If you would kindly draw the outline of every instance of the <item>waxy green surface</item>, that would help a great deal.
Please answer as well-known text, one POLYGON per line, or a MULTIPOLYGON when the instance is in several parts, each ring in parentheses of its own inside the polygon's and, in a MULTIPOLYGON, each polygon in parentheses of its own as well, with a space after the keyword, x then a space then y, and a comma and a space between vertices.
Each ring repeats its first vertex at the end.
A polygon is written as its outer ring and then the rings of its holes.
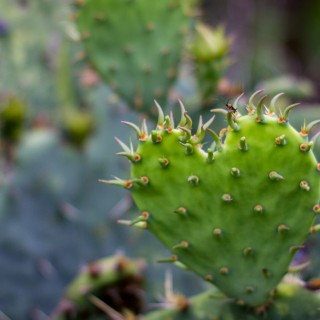
POLYGON ((273 290, 285 274, 296 251, 294 247, 300 246, 304 243, 314 219, 313 207, 319 200, 319 173, 317 169, 317 163, 312 151, 304 152, 300 150, 300 145, 308 141, 287 123, 279 123, 276 117, 265 116, 264 124, 257 122, 255 115, 246 115, 236 120, 241 130, 235 131, 229 127, 225 138, 223 149, 214 153, 215 161, 208 163, 206 153, 202 149, 200 144, 195 146, 192 154, 186 155, 184 146, 179 143, 184 133, 179 129, 175 129, 170 133, 163 129, 157 131, 162 137, 162 142, 154 143, 149 135, 148 141, 141 141, 136 152, 141 156, 141 161, 133 164, 131 178, 148 177, 150 182, 144 187, 134 185, 131 190, 134 199, 139 209, 150 214, 147 223, 148 228, 170 249, 177 259, 198 275, 212 282, 226 294, 251 306, 262 305, 271 298, 273 290), (247 152, 238 148, 241 137, 246 137, 248 148, 247 152), (270 179, 269 175, 273 170, 284 179, 276 180, 270 179), (198 185, 192 185, 187 179, 191 176, 198 176, 198 185), (276 144, 276 138, 285 134, 285 145, 276 144), (169 160, 168 166, 163 168, 159 163, 159 158, 165 158, 169 160), (307 181, 310 191, 305 190, 300 187, 301 181, 307 181), (174 212, 180 207, 187 209, 185 216, 174 212), (239 168, 240 176, 231 174, 232 168, 239 168), (183 240, 185 246, 175 247, 183 240))

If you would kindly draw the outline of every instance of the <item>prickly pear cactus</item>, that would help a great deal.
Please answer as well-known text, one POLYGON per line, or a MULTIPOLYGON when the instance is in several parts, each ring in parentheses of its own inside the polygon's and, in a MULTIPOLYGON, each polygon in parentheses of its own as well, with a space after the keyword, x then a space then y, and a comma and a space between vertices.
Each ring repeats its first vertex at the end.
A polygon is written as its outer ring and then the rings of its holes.
POLYGON ((141 319, 145 320, 177 320, 181 319, 186 320, 214 320, 212 319, 222 320, 298 320, 302 319, 315 320, 319 319, 320 313, 319 309, 320 303, 320 296, 304 289, 296 284, 290 284, 286 283, 278 286, 277 293, 274 303, 265 310, 250 310, 249 307, 232 304, 228 298, 215 289, 190 298, 187 302, 186 307, 182 309, 179 305, 169 308, 152 312, 141 319))
POLYGON ((128 188, 142 213, 135 221, 121 221, 127 224, 149 229, 171 250, 172 256, 161 261, 183 264, 204 279, 214 284, 230 297, 254 307, 268 303, 272 298, 274 289, 286 272, 295 253, 303 244, 316 215, 319 211, 319 166, 312 151, 314 139, 308 139, 308 134, 315 122, 303 126, 300 134, 288 123, 288 114, 297 104, 287 107, 278 117, 274 111, 276 101, 281 94, 272 99, 267 110, 264 105, 265 96, 255 105, 254 100, 259 91, 249 98, 246 115, 241 115, 237 108, 239 97, 230 110, 215 110, 225 114, 229 126, 218 134, 209 128, 214 118, 203 124, 201 118, 196 134, 192 133, 192 121, 181 103, 182 117, 176 128, 172 116, 164 116, 159 105, 159 119, 157 128, 148 134, 145 124, 140 128, 133 124, 127 123, 135 129, 140 143, 136 150, 119 141, 124 151, 119 154, 125 156, 132 162, 131 178, 127 180, 117 179, 104 182, 128 188), (212 136, 214 143, 204 151, 202 143, 206 132, 212 136))
POLYGON ((231 38, 226 35, 223 27, 218 27, 214 29, 209 26, 199 22, 196 26, 194 39, 189 48, 189 51, 194 61, 197 81, 201 102, 203 107, 206 107, 212 103, 218 88, 218 84, 230 62, 228 55, 231 43, 231 38))
POLYGON ((165 104, 169 90, 177 77, 179 64, 185 38, 191 19, 194 0, 164 0, 160 1, 138 0, 86 0, 84 1, 75 1, 76 6, 79 10, 75 13, 76 21, 88 58, 108 85, 113 89, 131 106, 149 113, 152 106, 151 102, 155 96, 159 102, 165 104))
POLYGON ((123 314, 138 314, 142 312, 144 307, 144 298, 142 294, 142 286, 144 281, 142 275, 145 268, 145 263, 141 260, 132 260, 118 255, 93 262, 87 265, 74 280, 67 289, 65 295, 54 312, 53 319, 59 320, 70 319, 114 319, 112 315, 117 314, 119 318, 123 314))

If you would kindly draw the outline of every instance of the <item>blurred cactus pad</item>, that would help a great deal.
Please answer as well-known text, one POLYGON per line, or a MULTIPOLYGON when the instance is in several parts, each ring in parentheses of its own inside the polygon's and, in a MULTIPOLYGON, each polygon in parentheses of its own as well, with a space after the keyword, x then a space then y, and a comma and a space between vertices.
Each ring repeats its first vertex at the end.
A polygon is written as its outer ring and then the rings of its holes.
POLYGON ((320 212, 319 199, 319 166, 313 153, 312 148, 317 137, 309 138, 310 129, 319 121, 303 124, 301 131, 296 131, 289 123, 289 112, 299 104, 289 105, 277 115, 274 110, 277 100, 282 94, 276 95, 267 106, 264 105, 266 96, 256 98, 262 91, 257 91, 250 98, 245 108, 238 108, 240 96, 234 103, 231 110, 215 109, 215 113, 223 113, 229 125, 218 134, 210 128, 214 117, 203 123, 201 117, 196 132, 191 131, 194 124, 181 103, 181 118, 176 127, 172 115, 166 117, 158 104, 159 116, 157 127, 149 134, 144 123, 141 128, 131 123, 125 123, 135 129, 140 145, 135 149, 119 142, 124 151, 119 154, 128 158, 132 162, 131 177, 125 180, 118 178, 104 182, 129 189, 141 213, 134 221, 120 221, 129 225, 150 229, 171 251, 173 255, 160 261, 182 264, 205 280, 216 285, 226 295, 243 304, 255 307, 271 303, 275 288, 286 273, 295 254, 302 246, 308 236, 316 215, 320 212), (212 145, 203 144, 206 132, 212 137, 212 145), (204 150, 203 145, 209 146, 204 150))
POLYGON ((179 71, 179 65, 186 36, 191 25, 195 1, 185 0, 164 0, 160 1, 138 0, 87 0, 74 2, 77 10, 75 14, 76 23, 88 58, 105 82, 130 106, 150 114, 152 106, 151 102, 155 98, 165 106, 168 97, 169 91, 174 83, 179 71))
POLYGON ((118 255, 93 262, 87 265, 73 281, 67 289, 64 297, 61 301, 53 314, 52 318, 58 320, 79 319, 83 320, 88 319, 115 319, 112 315, 129 315, 133 316, 142 312, 144 308, 144 298, 142 289, 144 281, 143 275, 146 265, 142 260, 131 260, 123 256, 118 255), (108 307, 106 316, 104 307, 108 307))

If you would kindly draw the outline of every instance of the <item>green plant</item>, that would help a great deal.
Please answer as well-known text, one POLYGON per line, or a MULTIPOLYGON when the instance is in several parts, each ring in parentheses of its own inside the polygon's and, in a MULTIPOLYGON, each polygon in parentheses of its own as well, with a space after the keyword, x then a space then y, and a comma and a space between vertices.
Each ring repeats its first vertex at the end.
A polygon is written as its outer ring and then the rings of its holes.
POLYGON ((144 282, 143 275, 145 264, 142 260, 131 260, 123 256, 119 255, 89 263, 72 282, 67 289, 65 295, 54 312, 53 319, 59 320, 78 319, 100 319, 114 319, 113 314, 132 315, 141 313, 144 308, 144 298, 142 294, 142 287, 144 282), (107 318, 101 308, 107 304, 108 312, 107 318))
POLYGON ((152 111, 150 107, 150 102, 155 96, 163 105, 167 102, 169 91, 174 83, 179 71, 178 66, 180 62, 185 39, 193 13, 194 1, 176 0, 151 1, 147 0, 113 0, 101 1, 89 0, 83 1, 74 1, 77 9, 75 16, 77 26, 88 58, 105 82, 130 106, 152 115, 152 111))
MULTIPOLYGON (((308 138, 309 131, 319 120, 303 126, 299 134, 288 122, 288 114, 297 104, 290 105, 277 116, 275 112, 275 104, 281 93, 274 97, 266 109, 264 105, 265 96, 261 97, 256 106, 254 100, 260 90, 250 97, 247 107, 248 115, 242 116, 239 111, 213 110, 222 113, 227 117, 228 126, 217 135, 210 127, 213 117, 205 123, 200 119, 196 133, 192 133, 192 121, 181 103, 182 116, 176 128, 172 116, 165 116, 158 104, 159 118, 156 129, 149 134, 145 125, 141 128, 131 123, 125 123, 134 128, 140 143, 136 150, 119 141, 123 151, 118 154, 127 157, 132 163, 130 180, 117 179, 102 182, 128 188, 142 214, 134 220, 121 223, 148 229, 158 237, 172 252, 172 256, 161 261, 183 265, 204 279, 214 284, 228 296, 243 304, 253 307, 259 307, 269 304, 273 297, 275 288, 287 271, 294 256, 304 243, 315 217, 319 212, 319 166, 312 151, 317 134, 313 139, 308 138), (212 136, 214 143, 205 151, 201 148, 206 132, 212 136)), ((239 97, 234 103, 234 109, 238 107, 239 97)))
POLYGON ((195 72, 200 100, 203 107, 206 107, 211 104, 217 92, 219 81, 221 79, 230 63, 228 55, 231 43, 231 37, 226 36, 224 28, 220 26, 214 29, 209 26, 202 23, 198 23, 195 28, 195 32, 194 39, 189 48, 189 51, 194 61, 195 67, 195 72))

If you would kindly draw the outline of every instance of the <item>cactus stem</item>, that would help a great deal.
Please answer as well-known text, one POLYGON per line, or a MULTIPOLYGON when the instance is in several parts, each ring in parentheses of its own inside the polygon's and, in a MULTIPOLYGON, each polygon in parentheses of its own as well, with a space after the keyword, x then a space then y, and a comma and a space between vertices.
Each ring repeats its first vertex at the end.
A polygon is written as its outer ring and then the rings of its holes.
POLYGON ((263 267, 262 272, 265 278, 269 278, 271 275, 271 273, 269 269, 265 268, 264 269, 263 267))
POLYGON ((244 136, 240 138, 240 142, 238 146, 239 150, 243 151, 247 151, 248 149, 248 145, 246 141, 246 136, 245 138, 244 136))
POLYGON ((186 125, 187 120, 185 116, 186 111, 184 106, 181 100, 178 100, 179 102, 180 107, 181 111, 181 117, 180 121, 178 125, 179 126, 181 127, 186 125))
POLYGON ((319 214, 320 212, 320 205, 319 204, 315 204, 313 207, 313 211, 315 214, 319 214))
POLYGON ((308 143, 304 143, 300 144, 299 149, 300 147, 300 151, 305 152, 307 152, 311 150, 313 146, 314 143, 311 141, 308 143))
POLYGON ((169 160, 166 158, 159 158, 158 161, 161 167, 163 168, 167 168, 169 164, 169 160))
POLYGON ((263 213, 264 209, 262 205, 259 204, 254 207, 254 212, 259 214, 263 213))
POLYGON ((282 92, 278 94, 273 97, 271 101, 269 106, 269 110, 268 115, 271 116, 275 115, 275 109, 276 103, 281 96, 285 94, 282 92))
POLYGON ((223 236, 223 233, 221 229, 219 228, 214 228, 212 233, 213 233, 214 236, 219 237, 219 238, 223 236))
MULTIPOLYGON (((209 132, 209 133, 212 137, 214 141, 215 147, 220 153, 223 149, 220 138, 219 137, 216 133, 216 132, 209 128, 208 128, 205 130, 209 132)), ((214 149, 212 146, 211 148, 214 150, 214 149)))
POLYGON ((177 255, 173 254, 175 255, 171 255, 171 257, 158 260, 156 261, 159 263, 173 263, 177 261, 178 259, 177 255))
POLYGON ((227 276, 229 273, 229 268, 227 267, 221 267, 219 272, 220 272, 221 275, 227 276))
POLYGON ((214 157, 214 153, 212 149, 210 148, 208 148, 207 151, 207 163, 210 163, 214 162, 215 158, 214 157))
POLYGON ((282 146, 286 145, 287 141, 286 143, 285 135, 283 133, 282 135, 278 137, 275 139, 275 143, 280 146, 282 146))
POLYGON ((301 189, 306 191, 310 191, 310 186, 309 184, 306 180, 302 180, 299 185, 301 189))
POLYGON ((255 112, 256 108, 254 104, 254 99, 259 93, 263 92, 263 90, 259 90, 255 92, 250 96, 248 103, 248 108, 247 106, 248 113, 249 115, 253 115, 255 112))
POLYGON ((162 128, 163 130, 164 122, 165 119, 163 111, 161 107, 155 99, 154 101, 155 105, 157 109, 158 115, 157 128, 161 130, 162 128))
POLYGON ((282 224, 278 226, 277 229, 279 233, 284 234, 290 230, 291 229, 287 226, 283 224, 282 224))
POLYGON ((187 180, 190 185, 195 186, 199 185, 199 177, 194 175, 190 176, 189 176, 187 180))
POLYGON ((312 226, 310 229, 310 233, 312 234, 317 232, 320 231, 320 224, 319 224, 312 226))
POLYGON ((187 216, 187 209, 184 207, 180 207, 173 212, 181 216, 187 216))
POLYGON ((231 170, 231 175, 235 177, 240 177, 240 173, 241 175, 240 170, 240 169, 235 167, 234 166, 231 170))
POLYGON ((225 202, 231 202, 233 200, 230 194, 223 194, 222 196, 222 200, 225 202))
POLYGON ((186 143, 180 142, 181 145, 185 147, 185 150, 184 151, 186 155, 190 155, 193 154, 194 150, 194 148, 192 144, 188 143, 186 143))
POLYGON ((248 248, 243 249, 243 255, 247 257, 247 256, 251 256, 253 251, 251 247, 246 247, 248 248))
POLYGON ((275 171, 271 171, 269 174, 269 179, 272 181, 277 181, 284 180, 284 177, 275 171))
POLYGON ((125 188, 126 189, 130 189, 133 185, 133 184, 132 180, 124 180, 117 177, 114 177, 114 180, 98 180, 99 182, 111 185, 113 185, 125 188))
POLYGON ((308 261, 306 262, 298 265, 292 266, 291 265, 288 269, 288 272, 291 273, 297 273, 303 270, 309 266, 310 265, 310 261, 308 261))
POLYGON ((182 241, 176 245, 173 246, 172 249, 187 249, 189 247, 189 243, 186 241, 182 241))
POLYGON ((156 130, 152 130, 151 133, 151 139, 153 143, 159 143, 163 140, 162 139, 161 133, 156 130))
POLYGON ((265 122, 265 119, 263 107, 264 107, 263 103, 267 96, 265 95, 263 96, 262 96, 258 102, 256 110, 257 113, 256 122, 263 123, 265 122))

